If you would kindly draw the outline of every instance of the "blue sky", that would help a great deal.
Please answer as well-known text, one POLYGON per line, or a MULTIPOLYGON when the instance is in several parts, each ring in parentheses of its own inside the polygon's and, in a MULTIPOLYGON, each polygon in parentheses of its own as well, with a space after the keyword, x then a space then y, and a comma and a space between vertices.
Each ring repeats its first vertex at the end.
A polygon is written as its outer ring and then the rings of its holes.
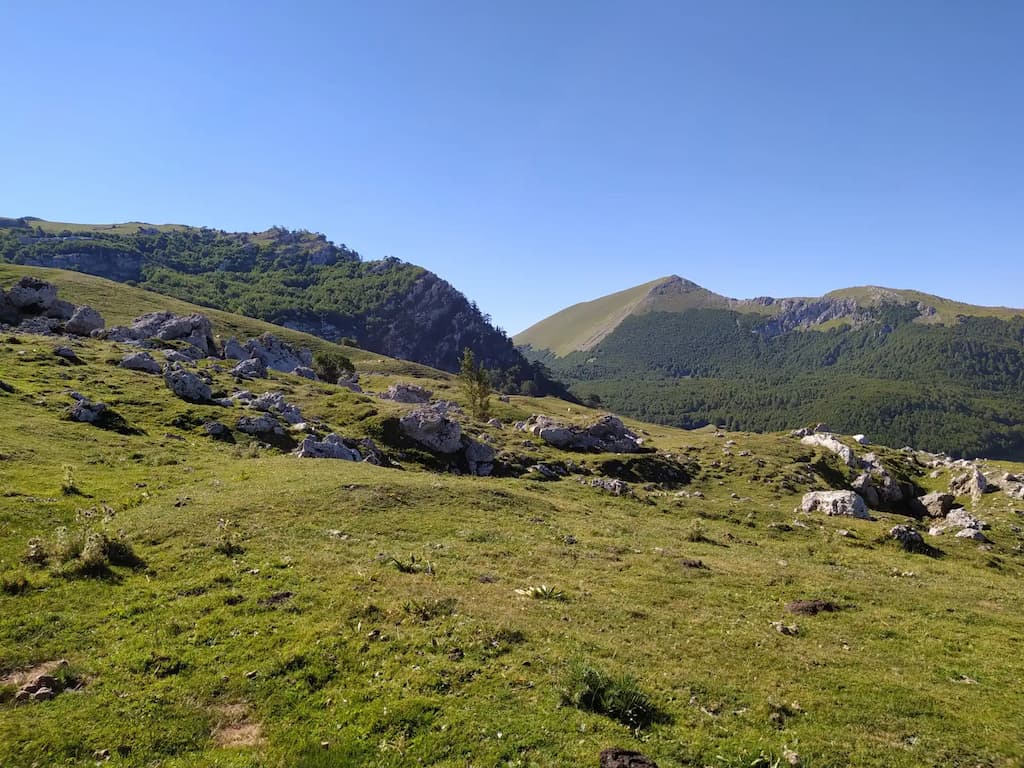
POLYGON ((430 268, 452 282, 512 334, 566 305, 675 273, 729 296, 814 295, 851 284, 911 287, 975 303, 1024 306, 1024 3, 899 0, 740 2, 456 1, 282 3, 70 3, 6 0, 3 7, 0 215, 96 222, 135 220, 188 223, 232 230, 260 230, 276 224, 321 231, 372 259, 392 255, 430 268))

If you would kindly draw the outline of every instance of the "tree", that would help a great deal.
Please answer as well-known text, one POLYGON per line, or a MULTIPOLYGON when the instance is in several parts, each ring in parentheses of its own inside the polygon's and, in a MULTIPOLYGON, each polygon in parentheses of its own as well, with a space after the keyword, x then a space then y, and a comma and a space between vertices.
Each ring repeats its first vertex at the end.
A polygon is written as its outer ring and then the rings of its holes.
POLYGON ((481 364, 477 364, 472 350, 467 347, 464 351, 460 366, 459 385, 471 413, 474 418, 482 421, 488 419, 490 414, 490 403, 491 387, 490 376, 481 364))
POLYGON ((355 370, 351 361, 341 353, 330 351, 318 351, 313 358, 313 367, 320 379, 331 383, 335 383, 344 376, 351 376, 355 370))

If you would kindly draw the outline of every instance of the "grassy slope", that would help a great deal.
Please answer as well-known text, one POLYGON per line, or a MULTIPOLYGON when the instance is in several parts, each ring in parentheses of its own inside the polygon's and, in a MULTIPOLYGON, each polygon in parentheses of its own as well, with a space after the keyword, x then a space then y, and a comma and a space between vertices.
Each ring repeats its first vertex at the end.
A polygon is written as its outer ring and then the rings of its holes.
POLYGON ((591 301, 573 305, 537 323, 514 337, 516 345, 529 345, 538 350, 549 349, 559 355, 564 355, 576 350, 589 350, 619 325, 648 295, 652 289, 666 282, 669 278, 660 279, 591 301))
POLYGON ((873 286, 863 286, 837 290, 826 294, 826 298, 854 298, 863 306, 877 306, 884 301, 895 301, 903 303, 921 303, 936 309, 936 315, 921 322, 928 322, 949 324, 955 322, 958 315, 981 317, 992 317, 1005 320, 1024 314, 1024 309, 971 305, 913 290, 895 289, 873 286))
MULTIPOLYGON (((62 366, 51 353, 59 340, 25 336, 17 344, 0 338, 0 377, 18 389, 0 396, 0 574, 27 576, 28 592, 0 595, 0 672, 51 659, 67 657, 88 684, 44 704, 0 706, 0 761, 5 766, 92 765, 95 750, 110 749, 118 766, 314 766, 335 765, 546 766, 593 765, 601 747, 636 744, 628 729, 603 716, 558 706, 568 661, 578 658, 634 676, 673 721, 652 728, 637 747, 665 766, 748 766, 789 746, 810 766, 1018 765, 1023 758, 1018 683, 1024 673, 1021 535, 1008 527, 1015 518, 1002 494, 986 496, 979 509, 993 524, 991 553, 962 540, 942 539, 943 559, 908 555, 878 540, 897 517, 870 522, 811 517, 787 532, 770 524, 792 522, 800 491, 824 485, 812 472, 812 453, 787 436, 736 434, 733 447, 708 430, 690 432, 647 426, 649 444, 701 465, 693 486, 705 499, 639 490, 639 499, 613 498, 575 482, 469 478, 327 461, 304 461, 269 451, 214 443, 172 422, 183 414, 232 422, 237 412, 170 399, 159 378, 116 368, 117 351, 104 341, 78 342, 84 366, 62 366), (122 529, 145 568, 114 568, 110 578, 70 577, 19 562, 28 538, 53 536, 58 526, 122 529), (60 420, 69 388, 106 401, 145 434, 126 436, 60 420), (847 607, 839 613, 796 619, 782 609, 787 600, 826 597, 847 607), (543 582, 565 591, 567 602, 524 599, 513 590, 543 582), (389 555, 433 562, 433 573, 402 574, 386 560, 389 555), (218 553, 222 519, 241 553, 218 553), (455 600, 453 614, 415 615, 447 597, 455 600), (241 744, 219 747, 214 736, 233 724, 241 744), (115 513, 106 525, 82 512, 104 504, 115 513), (798 637, 782 636, 768 622, 798 623, 798 637), (79 495, 61 492, 68 465, 79 495), (710 569, 684 568, 683 558, 701 559, 710 569)), ((283 390, 309 414, 352 436, 403 407, 287 375, 251 386, 283 390)), ((495 413, 506 423, 538 411, 583 422, 595 414, 557 401, 514 398, 495 413)), ((524 448, 521 433, 468 424, 471 434, 487 429, 501 446, 548 460, 567 456, 543 447, 524 448)), ((425 381, 443 397, 459 397, 447 380, 425 381)), ((379 390, 394 378, 370 375, 364 382, 379 390)), ((923 476, 923 485, 940 488, 948 478, 923 476)))
POLYGON ((48 234, 57 234, 66 230, 76 232, 110 232, 116 234, 133 234, 144 228, 149 229, 156 229, 162 231, 180 231, 190 229, 187 225, 166 224, 158 225, 141 222, 126 222, 114 224, 87 224, 47 221, 40 219, 30 218, 26 222, 33 228, 38 227, 48 234))

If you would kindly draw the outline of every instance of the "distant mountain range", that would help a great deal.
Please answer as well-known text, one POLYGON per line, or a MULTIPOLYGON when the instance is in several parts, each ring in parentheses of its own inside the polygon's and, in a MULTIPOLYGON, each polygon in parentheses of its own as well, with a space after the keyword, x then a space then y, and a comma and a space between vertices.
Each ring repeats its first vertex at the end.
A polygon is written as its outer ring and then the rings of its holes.
POLYGON ((394 258, 364 262, 358 253, 319 234, 276 227, 257 233, 232 233, 214 229, 175 225, 154 225, 137 222, 107 225, 73 224, 26 218, 0 218, 0 262, 70 269, 134 285, 191 302, 257 318, 336 341, 346 340, 370 351, 456 372, 465 347, 472 349, 478 361, 493 372, 498 388, 526 394, 564 393, 564 388, 546 377, 544 369, 525 359, 474 303, 440 277, 421 267, 394 258))
POLYGON ((571 384, 574 393, 585 400, 651 421, 689 427, 713 423, 740 430, 778 430, 823 421, 846 433, 863 432, 887 444, 910 444, 960 455, 1024 458, 1024 310, 973 306, 914 291, 869 286, 839 290, 817 298, 729 299, 675 275, 563 309, 514 337, 522 352, 571 384))

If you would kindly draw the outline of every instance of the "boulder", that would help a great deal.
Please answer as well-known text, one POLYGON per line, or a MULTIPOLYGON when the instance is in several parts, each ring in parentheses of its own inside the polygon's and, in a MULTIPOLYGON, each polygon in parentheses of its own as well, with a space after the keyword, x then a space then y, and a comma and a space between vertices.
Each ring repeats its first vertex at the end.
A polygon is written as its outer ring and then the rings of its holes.
POLYGON ((804 512, 822 512, 829 516, 847 516, 862 519, 871 519, 866 505, 863 498, 854 491, 825 491, 811 492, 804 495, 801 507, 804 512))
POLYGON ((955 477, 950 482, 950 492, 955 496, 970 495, 973 499, 977 500, 987 491, 988 485, 987 480, 977 467, 972 467, 966 474, 955 477))
POLYGON ((312 354, 309 349, 297 348, 287 343, 270 333, 265 333, 256 338, 250 339, 244 344, 244 350, 248 353, 243 357, 255 357, 263 361, 267 368, 287 373, 294 371, 298 367, 309 367, 312 363, 312 354))
POLYGON ((485 477, 493 473, 494 459, 494 450, 491 446, 467 438, 464 450, 464 455, 470 475, 485 477))
POLYGON ((290 372, 294 375, 318 382, 319 378, 315 371, 310 367, 306 366, 299 366, 290 372))
MULTIPOLYGON (((615 496, 632 495, 632 490, 628 483, 616 478, 602 478, 594 478, 589 481, 589 486, 603 490, 615 496)), ((586 483, 585 479, 580 482, 586 483)))
POLYGON ((814 434, 807 435, 801 438, 801 444, 811 446, 821 447, 839 456, 847 466, 855 466, 855 460, 853 451, 830 433, 815 432, 814 434))
POLYGON ((399 383, 390 386, 387 391, 379 395, 380 399, 390 400, 395 402, 411 404, 424 404, 428 402, 433 395, 433 392, 419 386, 410 384, 399 383))
POLYGON ((24 314, 42 314, 51 309, 57 300, 57 286, 40 279, 29 276, 24 276, 7 292, 7 302, 24 314))
POLYGON ((352 377, 342 377, 337 380, 337 385, 347 389, 355 393, 363 393, 363 389, 358 383, 358 378, 354 376, 352 377))
POLYGON ((254 378, 265 378, 267 375, 267 369, 265 364, 260 358, 250 358, 241 361, 230 370, 230 374, 236 377, 249 379, 254 378))
POLYGON ((863 434, 857 434, 852 436, 853 441, 861 445, 867 445, 869 442, 868 438, 863 434))
POLYGON ((205 434, 217 440, 228 440, 230 437, 230 431, 228 427, 222 423, 217 421, 212 421, 204 423, 203 428, 205 434))
POLYGON ((140 351, 126 354, 119 363, 120 367, 132 370, 140 371, 153 374, 159 374, 163 371, 160 365, 148 352, 140 351))
POLYGON ((212 397, 212 392, 210 386, 195 374, 182 368, 177 364, 170 364, 164 374, 164 380, 168 388, 178 397, 189 402, 202 403, 210 401, 212 397))
POLYGON ((879 507, 880 501, 879 495, 874 483, 871 475, 867 473, 863 473, 856 478, 851 484, 851 488, 862 497, 869 508, 876 509, 879 507))
POLYGON ((955 534, 955 538, 962 538, 967 539, 981 543, 987 543, 989 541, 982 531, 976 528, 963 528, 955 534))
POLYGON ((82 361, 74 350, 66 346, 61 346, 54 349, 54 355, 75 364, 82 364, 82 361))
POLYGON ((461 427, 457 422, 448 418, 446 408, 425 407, 417 409, 401 418, 399 422, 400 431, 413 441, 435 452, 445 454, 455 454, 463 448, 461 427))
POLYGON ((73 421, 91 424, 97 424, 103 417, 107 411, 107 405, 101 402, 94 402, 86 398, 79 396, 76 401, 70 412, 70 417, 73 421))
POLYGON ((18 310, 14 305, 10 303, 7 293, 0 287, 0 324, 4 324, 17 325, 20 320, 20 314, 18 310))
POLYGON ((249 358, 249 352, 240 344, 236 338, 230 337, 224 345, 223 354, 225 359, 245 360, 249 358))
POLYGON ((927 515, 934 518, 943 517, 947 515, 952 509, 955 499, 952 494, 937 491, 926 494, 918 499, 924 510, 927 515))
POLYGON ((565 424, 546 416, 540 415, 531 416, 520 428, 531 433, 550 445, 563 450, 591 451, 623 453, 634 453, 642 450, 642 439, 626 427, 619 418, 609 414, 601 417, 593 424, 586 427, 565 424))
POLYGON ((362 461, 359 451, 347 446, 342 438, 336 434, 330 433, 321 440, 311 435, 305 438, 294 453, 301 458, 332 459, 351 461, 362 461))
POLYGON ((176 350, 167 350, 164 354, 166 360, 169 362, 184 364, 189 365, 194 364, 195 361, 190 357, 176 350))
POLYGON ((274 416, 268 413, 262 413, 257 416, 243 416, 239 418, 236 424, 236 429, 247 434, 255 436, 278 435, 285 435, 285 430, 274 416))
POLYGON ((924 551, 928 548, 919 532, 915 529, 906 525, 897 525, 890 530, 890 537, 897 541, 905 551, 912 552, 920 552, 924 551))
POLYGON ((601 751, 599 758, 599 768, 658 768, 654 761, 639 752, 620 748, 609 748, 601 751))
POLYGON ((70 334, 81 336, 90 336, 92 332, 103 328, 105 324, 104 319, 100 313, 88 305, 84 305, 76 308, 71 317, 65 325, 65 331, 70 334))
POLYGON ((67 321, 71 319, 75 311, 75 306, 69 302, 57 298, 53 303, 44 313, 45 317, 58 320, 67 321))
POLYGON ((214 353, 216 348, 213 337, 211 324, 208 318, 200 314, 181 316, 166 311, 146 314, 136 319, 129 329, 132 339, 139 340, 154 338, 165 341, 183 341, 199 350, 201 358, 214 353))

